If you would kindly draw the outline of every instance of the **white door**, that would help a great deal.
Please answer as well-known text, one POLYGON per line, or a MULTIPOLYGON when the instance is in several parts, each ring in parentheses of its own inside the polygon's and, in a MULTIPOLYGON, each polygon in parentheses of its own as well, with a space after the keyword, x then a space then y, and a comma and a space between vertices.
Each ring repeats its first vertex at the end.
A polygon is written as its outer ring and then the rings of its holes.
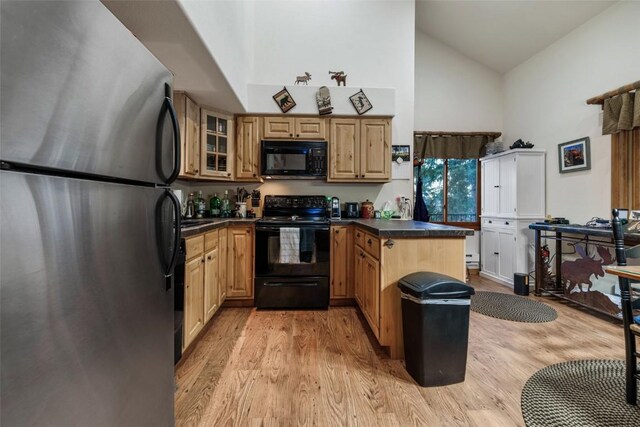
POLYGON ((482 230, 481 241, 482 270, 491 274, 497 274, 498 258, 498 234, 495 230, 486 229, 482 230))
POLYGON ((505 216, 510 216, 515 215, 516 209, 516 160, 515 156, 509 155, 511 156, 504 156, 499 158, 499 175, 498 179, 499 183, 499 201, 498 214, 505 216))
POLYGON ((499 207, 499 159, 493 159, 495 160, 484 161, 482 165, 482 171, 483 175, 482 180, 483 184, 482 191, 483 204, 482 205, 482 215, 485 216, 497 215, 499 207))
POLYGON ((515 236, 513 231, 509 230, 500 230, 498 233, 498 247, 499 256, 498 275, 507 280, 512 280, 514 271, 514 265, 516 254, 515 236))

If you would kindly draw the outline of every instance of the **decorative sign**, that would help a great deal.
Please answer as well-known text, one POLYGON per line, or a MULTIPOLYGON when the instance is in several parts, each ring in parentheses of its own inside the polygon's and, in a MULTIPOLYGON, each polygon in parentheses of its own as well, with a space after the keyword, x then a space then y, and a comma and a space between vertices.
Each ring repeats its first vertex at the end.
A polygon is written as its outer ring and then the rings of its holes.
POLYGON ((372 105, 362 90, 353 95, 349 98, 355 109, 359 115, 363 114, 371 109, 372 109, 372 105))
POLYGON ((286 88, 287 87, 282 87, 284 88, 273 96, 274 101, 275 101, 283 113, 287 112, 297 105, 295 102, 286 88))

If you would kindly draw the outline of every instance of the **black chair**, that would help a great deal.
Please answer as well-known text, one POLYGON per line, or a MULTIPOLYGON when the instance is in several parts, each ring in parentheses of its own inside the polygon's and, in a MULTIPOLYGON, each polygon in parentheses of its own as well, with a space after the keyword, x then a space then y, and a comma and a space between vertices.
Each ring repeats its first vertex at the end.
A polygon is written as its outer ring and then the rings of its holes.
MULTIPOLYGON (((623 322, 625 343, 626 375, 626 399, 628 404, 636 405, 637 401, 637 382, 640 378, 638 371, 636 359, 640 359, 640 355, 636 350, 636 342, 635 337, 640 335, 640 325, 634 323, 631 284, 629 279, 618 276, 621 298, 621 303, 623 322)), ((624 236, 617 208, 612 211, 613 218, 612 225, 616 257, 618 266, 627 266, 627 257, 635 258, 640 250, 640 245, 626 250, 624 246, 624 236)))

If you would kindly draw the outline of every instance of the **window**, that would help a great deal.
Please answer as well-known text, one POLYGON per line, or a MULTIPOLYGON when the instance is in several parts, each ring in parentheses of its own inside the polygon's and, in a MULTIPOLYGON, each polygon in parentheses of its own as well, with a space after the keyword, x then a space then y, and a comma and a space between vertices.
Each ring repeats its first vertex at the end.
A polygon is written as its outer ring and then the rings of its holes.
MULTIPOLYGON (((419 168, 418 174, 422 177, 423 187, 422 195, 430 215, 430 221, 479 229, 479 199, 478 194, 479 172, 479 163, 477 159, 437 159, 424 159, 424 163, 419 168)), ((417 176, 414 180, 414 187, 417 181, 417 176)))

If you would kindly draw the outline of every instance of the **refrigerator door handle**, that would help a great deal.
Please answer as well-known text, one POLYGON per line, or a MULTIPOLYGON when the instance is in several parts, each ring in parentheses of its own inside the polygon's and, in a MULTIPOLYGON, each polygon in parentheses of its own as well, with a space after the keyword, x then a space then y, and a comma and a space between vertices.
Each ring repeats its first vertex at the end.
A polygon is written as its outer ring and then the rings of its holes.
POLYGON ((157 123, 156 134, 156 166, 157 172, 165 184, 170 184, 176 179, 180 172, 181 156, 180 131, 177 114, 170 96, 171 88, 167 83, 164 88, 166 93, 157 123), (165 116, 168 112, 171 120, 173 131, 173 161, 171 174, 167 177, 164 171, 163 157, 164 151, 163 143, 165 116))
POLYGON ((175 220, 174 225, 174 247, 172 253, 171 260, 168 267, 168 270, 165 274, 167 277, 173 274, 173 271, 176 265, 177 260, 180 246, 181 234, 181 203, 173 192, 169 188, 166 191, 173 204, 174 210, 174 216, 175 220))

